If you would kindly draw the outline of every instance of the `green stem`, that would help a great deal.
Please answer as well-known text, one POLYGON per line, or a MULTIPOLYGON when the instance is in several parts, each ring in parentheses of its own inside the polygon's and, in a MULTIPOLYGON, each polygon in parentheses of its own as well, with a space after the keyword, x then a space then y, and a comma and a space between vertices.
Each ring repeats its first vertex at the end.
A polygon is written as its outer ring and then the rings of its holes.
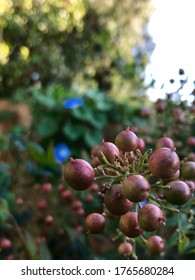
POLYGON ((140 238, 144 243, 145 245, 147 242, 147 240, 141 235, 139 236, 140 238))
POLYGON ((147 150, 149 151, 146 151, 144 155, 142 157, 139 164, 137 169, 136 171, 138 174, 141 169, 142 169, 144 162, 148 157, 151 153, 151 150, 147 150))
POLYGON ((15 227, 16 232, 17 232, 22 244, 24 245, 24 247, 30 258, 30 259, 34 260, 39 259, 35 256, 34 255, 30 250, 27 244, 22 232, 15 219, 13 216, 13 215, 10 214, 9 216, 12 222, 15 227))
POLYGON ((103 175, 101 176, 95 177, 95 181, 97 181, 103 179, 107 179, 115 181, 116 180, 122 179, 124 176, 124 175, 108 176, 110 175, 103 175))

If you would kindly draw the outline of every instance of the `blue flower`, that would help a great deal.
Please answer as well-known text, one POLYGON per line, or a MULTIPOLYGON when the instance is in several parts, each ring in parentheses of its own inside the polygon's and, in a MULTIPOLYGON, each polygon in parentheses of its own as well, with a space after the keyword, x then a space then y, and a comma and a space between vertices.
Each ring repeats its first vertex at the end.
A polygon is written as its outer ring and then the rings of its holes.
POLYGON ((65 143, 62 143, 58 144, 58 145, 54 147, 54 152, 55 158, 58 163, 61 163, 65 161, 70 156, 71 152, 67 145, 65 143))
POLYGON ((84 105, 84 101, 83 98, 77 97, 73 98, 71 98, 64 101, 63 103, 63 107, 67 109, 73 109, 84 105))
POLYGON ((140 204, 142 207, 146 205, 147 204, 147 200, 143 200, 145 201, 140 202, 140 204))

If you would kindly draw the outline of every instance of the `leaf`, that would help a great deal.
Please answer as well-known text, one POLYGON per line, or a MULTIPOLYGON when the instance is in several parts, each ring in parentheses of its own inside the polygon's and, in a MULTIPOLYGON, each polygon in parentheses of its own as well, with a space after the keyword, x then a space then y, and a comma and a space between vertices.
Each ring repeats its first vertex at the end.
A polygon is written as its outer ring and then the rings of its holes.
POLYGON ((29 153, 33 160, 34 160, 39 163, 44 163, 45 161, 45 152, 43 148, 39 145, 37 143, 31 142, 30 144, 29 142, 27 149, 29 153))
POLYGON ((7 189, 11 182, 11 176, 9 170, 9 166, 5 163, 0 161, 0 192, 8 191, 7 190, 7 189))
POLYGON ((52 260, 52 257, 47 245, 46 244, 45 242, 41 242, 39 247, 39 251, 40 259, 43 260, 52 260))
POLYGON ((75 124, 70 122, 66 124, 65 124, 62 130, 64 135, 68 138, 73 141, 77 140, 83 133, 83 126, 81 125, 75 124))
POLYGON ((195 250, 195 240, 190 240, 190 242, 186 245, 185 252, 189 253, 193 251, 191 250, 195 250))
POLYGON ((93 113, 92 109, 88 108, 90 107, 83 106, 83 107, 76 108, 72 110, 72 114, 74 118, 78 119, 79 121, 83 121, 90 122, 90 119, 93 118, 93 113))
POLYGON ((28 247, 31 253, 31 255, 34 255, 35 256, 37 251, 37 247, 34 239, 30 233, 29 232, 25 232, 25 236, 27 244, 28 247))
POLYGON ((50 118, 44 118, 46 119, 42 119, 36 126, 35 129, 38 134, 42 137, 49 137, 56 133, 56 132, 58 128, 57 122, 54 120, 50 118))
POLYGON ((47 151, 47 163, 50 164, 55 164, 55 161, 54 148, 53 144, 51 143, 48 148, 47 151))
POLYGON ((56 104, 56 103, 55 99, 48 95, 46 96, 40 94, 36 96, 37 101, 42 105, 49 108, 53 108, 56 104))
POLYGON ((5 221, 7 220, 9 216, 9 212, 8 205, 6 201, 4 199, 0 198, 0 221, 5 221))
POLYGON ((174 215, 174 216, 168 218, 166 222, 166 226, 168 227, 177 226, 178 224, 178 220, 177 216, 174 215))
POLYGON ((85 134, 84 136, 86 144, 91 148, 96 145, 100 143, 101 139, 101 134, 97 131, 92 131, 88 130, 85 134))
POLYGON ((179 233, 178 232, 174 232, 171 236, 166 242, 166 249, 170 248, 178 244, 179 233))
POLYGON ((89 120, 90 124, 92 124, 95 128, 99 129, 103 128, 104 124, 105 126, 106 121, 106 117, 102 114, 99 113, 98 115, 98 113, 96 114, 89 120))
POLYGON ((178 250, 180 254, 184 253, 185 250, 189 243, 190 242, 188 237, 186 236, 184 236, 180 242, 178 244, 178 250))

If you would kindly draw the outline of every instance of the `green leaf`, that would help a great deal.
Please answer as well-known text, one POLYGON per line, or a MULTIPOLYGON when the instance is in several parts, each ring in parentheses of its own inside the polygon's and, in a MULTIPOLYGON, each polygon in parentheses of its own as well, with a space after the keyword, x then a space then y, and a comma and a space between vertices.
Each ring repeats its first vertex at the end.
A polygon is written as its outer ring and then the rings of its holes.
POLYGON ((65 124, 62 130, 64 135, 69 139, 73 141, 77 140, 83 133, 83 126, 81 125, 75 124, 70 122, 66 124, 65 124))
POLYGON ((90 120, 90 124, 92 124, 96 129, 100 129, 103 128, 104 124, 105 126, 106 120, 106 116, 103 114, 100 113, 98 114, 99 113, 93 115, 93 116, 90 120))
POLYGON ((8 205, 6 201, 4 199, 0 198, 0 221, 5 221, 7 220, 9 216, 9 212, 8 205))
POLYGON ((53 108, 56 104, 56 103, 55 99, 48 95, 47 96, 43 95, 42 96, 39 92, 39 95, 36 96, 37 101, 42 105, 49 108, 53 108))
POLYGON ((166 226, 168 227, 177 226, 178 224, 178 220, 177 216, 173 215, 173 216, 168 218, 166 222, 166 226))
POLYGON ((25 236, 27 245, 31 253, 31 255, 34 255, 35 256, 37 251, 37 247, 34 239, 30 233, 29 232, 25 232, 25 236))
POLYGON ((178 243, 179 233, 178 232, 174 232, 171 236, 166 242, 166 249, 168 249, 172 247, 177 245, 178 243))
POLYGON ((92 109, 86 106, 84 106, 82 107, 76 108, 72 110, 72 114, 74 118, 78 119, 80 122, 80 120, 83 121, 90 122, 90 119, 93 118, 93 113, 92 109))
POLYGON ((58 129, 58 125, 56 121, 51 118, 44 118, 46 119, 42 119, 36 126, 35 129, 38 134, 42 137, 49 137, 56 133, 57 129, 58 129))
POLYGON ((84 136, 86 144, 91 148, 96 145, 100 143, 101 139, 101 133, 100 135, 99 131, 92 131, 88 130, 88 132, 87 130, 84 136))
POLYGON ((29 153, 33 160, 34 160, 39 163, 44 163, 45 161, 45 152, 43 148, 39 145, 37 143, 31 142, 30 144, 29 142, 27 149, 29 153))
POLYGON ((188 237, 186 236, 184 236, 180 242, 178 244, 178 250, 180 254, 184 253, 185 250, 189 243, 190 242, 188 237))
POLYGON ((5 192, 3 191, 7 191, 7 189, 11 182, 11 175, 9 170, 9 166, 5 163, 0 161, 0 191, 5 192))
POLYGON ((53 144, 51 143, 48 148, 47 151, 47 163, 50 164, 55 164, 55 161, 54 148, 53 144))
POLYGON ((41 242, 40 246, 39 247, 39 255, 41 260, 52 260, 52 257, 50 252, 45 242, 41 242))
POLYGON ((195 250, 195 240, 190 240, 190 242, 186 245, 185 250, 185 252, 189 253, 190 252, 193 250, 195 250))

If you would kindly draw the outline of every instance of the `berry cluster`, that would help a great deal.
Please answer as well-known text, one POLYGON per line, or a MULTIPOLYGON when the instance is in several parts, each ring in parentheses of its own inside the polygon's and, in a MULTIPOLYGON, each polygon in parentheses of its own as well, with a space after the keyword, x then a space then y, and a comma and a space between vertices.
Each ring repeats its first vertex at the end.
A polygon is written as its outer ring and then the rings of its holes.
POLYGON ((87 233, 98 234, 104 231, 107 219, 118 219, 117 237, 118 235, 121 241, 118 247, 119 254, 129 258, 136 258, 135 241, 138 237, 145 243, 148 250, 151 254, 161 253, 166 245, 164 239, 159 235, 160 228, 166 225, 166 218, 167 214, 172 213, 176 215, 181 212, 186 214, 192 220, 194 217, 194 213, 189 207, 185 210, 185 205, 189 205, 193 200, 193 193, 195 190, 195 162, 191 161, 181 161, 176 152, 173 139, 165 136, 156 141, 156 148, 152 153, 151 149, 144 151, 144 142, 140 140, 134 132, 128 127, 116 135, 115 143, 102 141, 100 145, 94 147, 91 151, 91 165, 85 159, 70 159, 64 168, 64 179, 70 188, 79 191, 83 191, 89 188, 95 181, 99 186, 99 193, 102 203, 102 211, 89 214, 85 220, 85 224, 87 233), (147 232, 151 234, 148 238, 147 232))

